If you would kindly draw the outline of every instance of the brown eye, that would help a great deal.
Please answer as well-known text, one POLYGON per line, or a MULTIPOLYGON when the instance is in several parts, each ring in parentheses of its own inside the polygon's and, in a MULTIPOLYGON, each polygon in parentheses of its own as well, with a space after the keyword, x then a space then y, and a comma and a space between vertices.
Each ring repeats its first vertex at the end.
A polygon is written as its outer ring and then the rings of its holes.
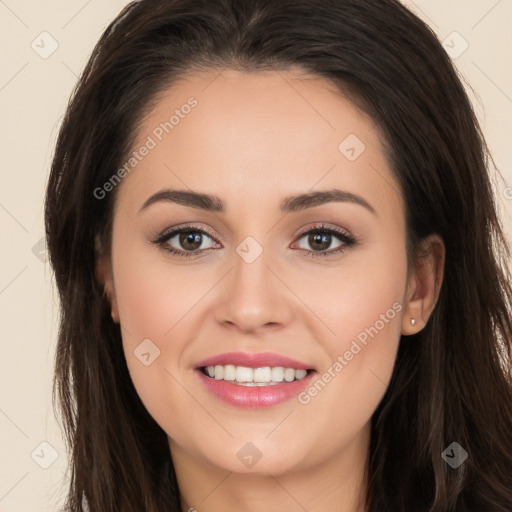
POLYGON ((310 233, 308 237, 308 242, 310 246, 313 250, 324 251, 329 249, 332 242, 332 235, 326 234, 310 233))
POLYGON ((214 244, 204 247, 204 244, 208 239, 213 241, 213 237, 202 229, 191 226, 180 228, 165 232, 152 242, 168 252, 180 256, 186 257, 198 255, 207 249, 212 248, 214 244))
POLYGON ((192 251, 198 249, 202 242, 202 234, 192 231, 184 231, 179 234, 179 243, 181 247, 188 251, 192 251))
POLYGON ((343 230, 322 225, 322 226, 311 229, 303 233, 298 237, 300 249, 306 250, 309 255, 314 256, 327 256, 340 253, 347 248, 355 244, 356 240, 343 230))

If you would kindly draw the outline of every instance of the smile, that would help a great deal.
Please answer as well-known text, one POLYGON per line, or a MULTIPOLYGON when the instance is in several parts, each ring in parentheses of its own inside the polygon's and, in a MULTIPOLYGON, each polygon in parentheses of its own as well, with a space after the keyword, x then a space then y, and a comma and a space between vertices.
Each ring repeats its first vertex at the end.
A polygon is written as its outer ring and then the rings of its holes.
POLYGON ((308 370, 302 369, 286 368, 281 366, 271 367, 263 367, 253 368, 244 366, 226 365, 213 365, 200 368, 204 374, 213 379, 228 381, 235 385, 246 386, 270 386, 286 382, 292 382, 297 380, 301 380, 306 377, 308 370))
POLYGON ((310 384, 318 372, 312 365, 278 354, 267 352, 259 353, 234 352, 221 354, 203 360, 195 364, 195 373, 208 393, 222 402, 238 408, 260 409, 276 405, 295 398, 310 384))

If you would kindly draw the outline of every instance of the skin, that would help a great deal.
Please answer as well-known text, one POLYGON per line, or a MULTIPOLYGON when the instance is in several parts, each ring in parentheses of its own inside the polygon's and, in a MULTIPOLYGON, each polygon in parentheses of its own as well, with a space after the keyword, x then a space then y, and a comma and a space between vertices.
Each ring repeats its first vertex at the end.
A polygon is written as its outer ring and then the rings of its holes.
MULTIPOLYGON (((132 380, 146 408, 167 434, 179 484, 183 511, 259 511, 263 510, 364 512, 362 499, 368 482, 364 472, 369 446, 371 417, 383 396, 391 378, 401 334, 410 335, 423 329, 437 300, 444 266, 444 245, 437 235, 426 240, 426 256, 413 268, 407 269, 404 206, 398 185, 384 155, 382 138, 375 123, 325 80, 293 70, 249 73, 227 70, 191 73, 168 89, 141 123, 135 148, 139 148, 156 127, 193 95, 199 104, 124 178, 116 193, 111 254, 98 253, 98 275, 111 302, 113 320, 122 324, 123 348, 132 380), (365 329, 374 325, 395 303, 400 310, 307 405, 295 398, 269 408, 256 410, 241 409, 219 401, 207 392, 192 368, 205 357, 233 351, 274 352, 309 363, 322 375, 365 329), (150 241, 169 228, 184 226, 191 222, 216 236, 205 235, 197 256, 181 259, 150 241), (338 188, 363 197, 376 212, 351 202, 332 202, 284 215, 278 209, 285 196, 338 188), (323 223, 341 228, 357 238, 358 243, 323 258, 306 254, 314 249, 302 233, 323 223), (219 196, 226 208, 222 214, 161 200, 140 211, 148 197, 165 188, 195 191, 219 196), (350 134, 355 134, 367 147, 355 161, 350 161, 337 147, 350 134), (148 337, 160 349, 160 356, 146 367, 133 352, 148 337), (264 251, 249 264, 235 250, 248 235, 254 238, 264 251), (248 441, 261 452, 261 459, 249 469, 236 455, 248 441)), ((319 249, 333 252, 341 243, 335 236, 319 249)), ((176 235, 168 244, 185 251, 176 235)))

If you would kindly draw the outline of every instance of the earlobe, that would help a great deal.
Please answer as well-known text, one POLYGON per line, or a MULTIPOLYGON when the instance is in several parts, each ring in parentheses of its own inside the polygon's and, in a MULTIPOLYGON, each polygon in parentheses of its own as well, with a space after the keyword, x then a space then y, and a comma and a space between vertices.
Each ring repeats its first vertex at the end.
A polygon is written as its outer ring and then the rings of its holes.
POLYGON ((96 261, 96 269, 95 276, 97 281, 103 289, 103 295, 108 301, 110 305, 112 319, 115 323, 119 323, 119 316, 113 277, 110 255, 105 253, 102 248, 101 240, 97 234, 95 241, 96 261))
POLYGON ((115 323, 119 323, 119 317, 118 308, 115 291, 112 278, 110 274, 105 283, 104 290, 104 294, 109 302, 111 307, 111 315, 112 319, 115 323))
POLYGON ((410 277, 406 297, 406 305, 404 309, 404 314, 402 318, 402 335, 412 335, 422 330, 427 323, 436 304, 438 299, 443 280, 444 273, 445 253, 445 246, 440 236, 436 235, 431 235, 422 241, 422 253, 419 257, 414 270, 410 277))

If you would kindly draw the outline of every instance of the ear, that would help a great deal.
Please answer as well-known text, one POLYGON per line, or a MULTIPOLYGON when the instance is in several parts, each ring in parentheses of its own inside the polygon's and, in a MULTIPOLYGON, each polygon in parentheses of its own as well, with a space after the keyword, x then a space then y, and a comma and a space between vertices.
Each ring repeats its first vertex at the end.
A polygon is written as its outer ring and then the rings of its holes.
POLYGON ((423 329, 427 322, 437 302, 443 280, 445 259, 445 247, 441 237, 435 234, 425 238, 422 242, 422 251, 409 278, 403 317, 402 318, 402 335, 408 335, 415 334, 423 329))
POLYGON ((103 293, 109 302, 111 307, 111 315, 114 322, 119 324, 119 316, 112 271, 112 267, 110 253, 107 253, 103 248, 100 236, 96 234, 95 242, 96 264, 96 269, 95 276, 98 282, 103 288, 103 293))

